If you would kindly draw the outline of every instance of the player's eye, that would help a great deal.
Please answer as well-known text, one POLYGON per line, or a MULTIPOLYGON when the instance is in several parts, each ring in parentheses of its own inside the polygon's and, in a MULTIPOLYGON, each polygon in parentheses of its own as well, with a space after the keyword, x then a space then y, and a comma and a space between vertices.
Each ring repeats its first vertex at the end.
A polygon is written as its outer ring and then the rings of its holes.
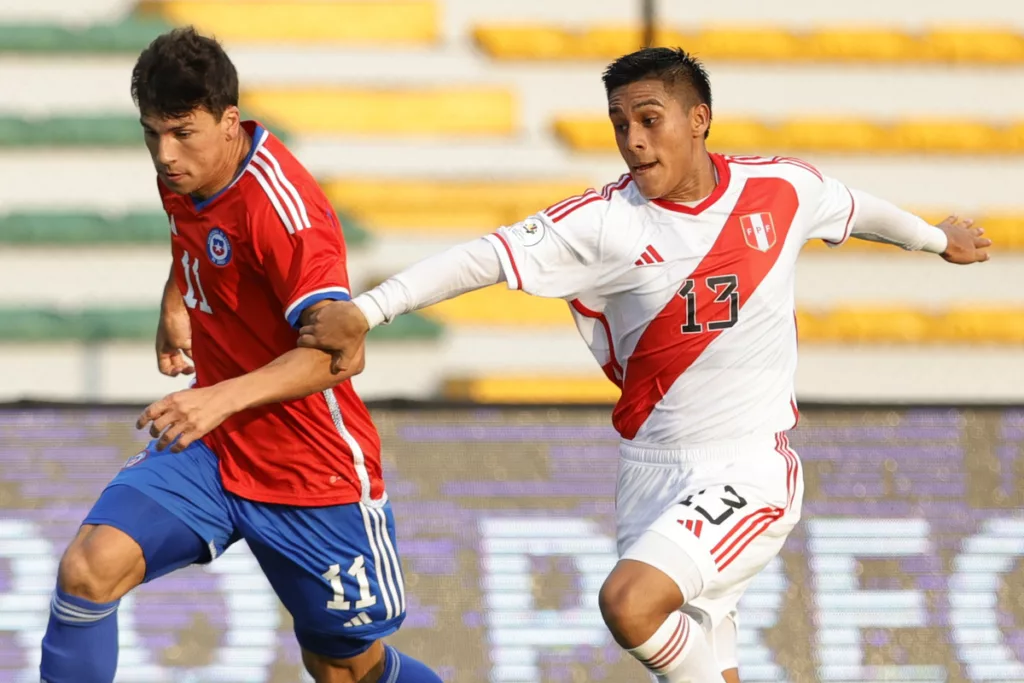
POLYGON ((648 127, 653 126, 658 121, 658 117, 645 117, 643 120, 643 124, 648 127))
POLYGON ((192 134, 192 131, 178 131, 175 136, 179 138, 180 139, 185 139, 189 138, 192 134))
POLYGON ((618 123, 614 124, 614 128, 617 132, 624 133, 628 131, 629 125, 628 123, 618 123))

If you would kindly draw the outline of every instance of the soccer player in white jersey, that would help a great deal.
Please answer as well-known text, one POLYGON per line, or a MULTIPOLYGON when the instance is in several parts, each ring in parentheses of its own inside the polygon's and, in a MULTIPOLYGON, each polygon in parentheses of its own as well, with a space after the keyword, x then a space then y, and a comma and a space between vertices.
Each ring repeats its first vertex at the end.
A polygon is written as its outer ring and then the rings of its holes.
POLYGON ((936 227, 876 197, 851 189, 797 159, 712 155, 704 145, 712 120, 710 84, 702 66, 682 50, 644 49, 616 60, 604 74, 610 117, 620 153, 630 170, 617 181, 559 203, 515 225, 420 262, 350 302, 334 302, 313 314, 313 323, 302 329, 299 344, 336 352, 335 369, 345 373, 369 329, 415 309, 502 281, 530 294, 567 300, 580 332, 610 380, 623 389, 611 419, 622 438, 616 501, 620 560, 600 590, 600 610, 615 640, 662 682, 736 681, 736 603, 751 580, 778 553, 800 516, 803 482, 800 461, 785 437, 798 418, 793 389, 797 355, 794 303, 795 261, 805 242, 817 238, 838 246, 852 236, 935 253, 958 265, 987 260, 990 241, 970 222, 951 218, 936 227))

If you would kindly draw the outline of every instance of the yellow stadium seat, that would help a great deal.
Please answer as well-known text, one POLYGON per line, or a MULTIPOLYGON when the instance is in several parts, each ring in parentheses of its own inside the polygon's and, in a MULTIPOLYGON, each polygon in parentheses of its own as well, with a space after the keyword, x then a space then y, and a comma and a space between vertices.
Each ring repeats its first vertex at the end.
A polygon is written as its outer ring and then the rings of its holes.
POLYGON ((832 119, 799 118, 786 120, 773 130, 769 139, 773 141, 769 148, 799 151, 864 152, 871 152, 886 148, 885 135, 880 127, 872 122, 852 119, 832 119))
POLYGON ((588 186, 584 181, 514 181, 504 182, 396 180, 386 179, 336 179, 322 185, 333 203, 371 228, 399 231, 406 229, 463 229, 477 233, 488 232, 502 225, 510 225, 559 201, 583 193, 588 186))
POLYGON ((509 290, 505 283, 473 292, 432 306, 421 311, 426 315, 448 324, 505 327, 563 327, 574 330, 574 325, 567 303, 559 299, 545 299, 526 295, 521 292, 509 290))
POLYGON ((572 56, 571 52, 574 41, 573 36, 560 28, 540 26, 480 26, 473 30, 474 39, 484 52, 491 56, 499 59, 538 60, 564 59, 572 56))
POLYGON ((1024 310, 991 309, 971 307, 951 309, 938 319, 938 325, 949 342, 965 343, 1024 344, 1024 310))
POLYGON ((481 87, 430 90, 294 89, 259 89, 245 94, 244 105, 283 127, 300 134, 450 135, 508 135, 515 131, 517 124, 516 97, 505 89, 481 87))
POLYGON ((920 343, 931 341, 933 336, 933 322, 930 316, 923 312, 911 309, 899 309, 880 306, 876 307, 844 307, 831 310, 820 317, 820 326, 816 330, 821 336, 812 341, 843 343, 920 343))
POLYGON ((778 62, 794 60, 800 56, 800 42, 792 33, 775 27, 717 28, 712 27, 698 31, 687 39, 686 49, 700 58, 709 60, 720 59, 763 62, 768 61, 778 62))
POLYGON ((563 403, 586 404, 613 403, 617 401, 622 392, 598 371, 592 376, 502 376, 446 381, 443 391, 446 398, 453 400, 470 400, 478 402, 503 403, 563 403))
POLYGON ((816 30, 809 33, 800 42, 800 53, 803 58, 812 61, 864 62, 886 63, 911 61, 920 58, 921 46, 915 38, 903 32, 895 30, 877 29, 836 28, 816 30))
POLYGON ((281 1, 211 0, 167 0, 145 2, 142 10, 159 13, 174 25, 191 24, 226 41, 251 42, 316 42, 366 44, 426 44, 435 42, 439 35, 439 17, 437 3, 433 0, 389 0, 385 1, 345 0, 330 2, 303 0, 281 1))
MULTIPOLYGON (((572 56, 579 58, 597 58, 610 60, 635 51, 643 47, 643 30, 636 27, 596 26, 587 29, 577 35, 572 47, 572 56)), ((686 46, 690 38, 672 29, 659 29, 654 36, 653 46, 686 46)))
POLYGON ((775 137, 770 129, 762 123, 753 120, 731 119, 718 120, 714 119, 711 125, 709 137, 709 143, 714 149, 729 152, 749 153, 753 150, 771 148, 775 137))
POLYGON ((968 120, 906 120, 894 123, 886 137, 889 145, 894 149, 906 152, 931 153, 996 153, 1008 151, 1006 132, 986 123, 968 120))
POLYGON ((957 29, 936 29, 929 32, 922 38, 929 52, 936 60, 959 63, 1008 64, 1019 64, 1024 62, 1024 36, 1016 32, 1003 29, 957 29))
POLYGON ((578 117, 560 117, 554 124, 555 134, 571 148, 578 151, 607 151, 616 149, 614 131, 608 120, 603 118, 586 116, 578 117))
POLYGON ((1005 151, 1009 153, 1020 153, 1024 152, 1024 122, 1018 122, 1011 125, 1003 131, 1004 143, 1006 147, 1005 151))
POLYGON ((985 229, 987 237, 993 241, 993 251, 1009 251, 1024 250, 1024 215, 1006 215, 992 214, 994 215, 983 216, 977 220, 977 224, 985 229))

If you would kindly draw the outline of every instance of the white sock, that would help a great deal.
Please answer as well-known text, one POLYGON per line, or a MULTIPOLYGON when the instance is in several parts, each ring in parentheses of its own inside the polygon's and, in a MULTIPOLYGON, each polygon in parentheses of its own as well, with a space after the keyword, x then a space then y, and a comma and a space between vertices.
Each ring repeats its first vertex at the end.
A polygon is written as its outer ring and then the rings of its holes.
POLYGON ((693 617, 681 612, 671 614, 647 642, 628 651, 663 683, 724 683, 720 669, 702 627, 693 617))

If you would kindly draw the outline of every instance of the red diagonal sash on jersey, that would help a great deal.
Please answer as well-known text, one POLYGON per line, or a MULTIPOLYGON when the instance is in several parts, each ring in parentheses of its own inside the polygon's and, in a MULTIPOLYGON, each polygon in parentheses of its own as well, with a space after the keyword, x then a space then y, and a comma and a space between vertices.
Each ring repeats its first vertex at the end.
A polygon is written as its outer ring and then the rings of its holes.
MULTIPOLYGON (((727 220, 715 244, 689 277, 695 281, 697 294, 697 320, 704 323, 729 319, 730 305, 728 300, 719 302, 705 284, 708 277, 731 274, 738 275, 740 317, 743 307, 777 261, 798 206, 798 198, 792 185, 782 178, 752 178, 747 180, 734 210, 727 220), (770 212, 777 237, 773 245, 765 251, 750 247, 744 238, 740 217, 770 212)), ((671 386, 723 331, 705 330, 698 334, 683 334, 680 329, 686 322, 686 298, 675 295, 644 331, 627 363, 622 395, 613 412, 613 424, 623 438, 632 439, 671 386)))

